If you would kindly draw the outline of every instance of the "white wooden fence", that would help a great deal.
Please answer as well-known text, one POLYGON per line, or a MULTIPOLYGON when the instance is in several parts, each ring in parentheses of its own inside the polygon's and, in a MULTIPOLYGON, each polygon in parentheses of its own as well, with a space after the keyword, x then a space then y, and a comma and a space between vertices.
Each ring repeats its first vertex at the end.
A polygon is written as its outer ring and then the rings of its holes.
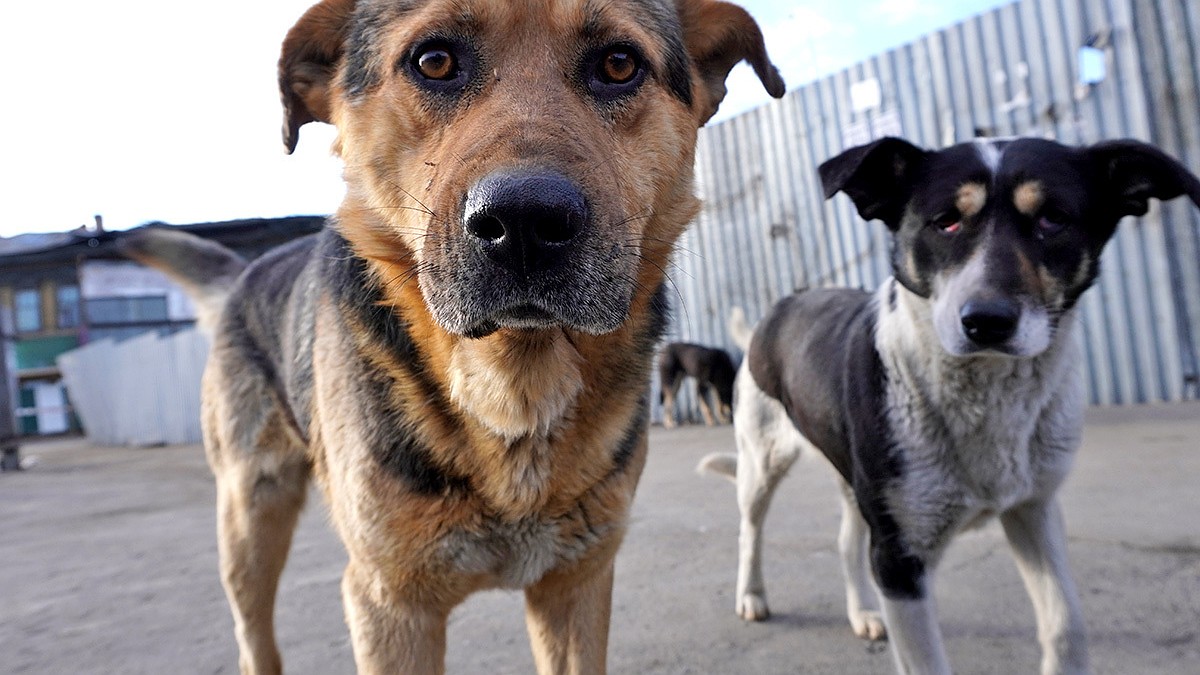
POLYGON ((147 446, 169 444, 197 443, 201 441, 200 418, 200 382, 208 352, 208 339, 197 330, 192 329, 163 337, 150 333, 118 343, 106 339, 91 343, 58 356, 58 362, 73 406, 88 437, 98 444, 147 446))

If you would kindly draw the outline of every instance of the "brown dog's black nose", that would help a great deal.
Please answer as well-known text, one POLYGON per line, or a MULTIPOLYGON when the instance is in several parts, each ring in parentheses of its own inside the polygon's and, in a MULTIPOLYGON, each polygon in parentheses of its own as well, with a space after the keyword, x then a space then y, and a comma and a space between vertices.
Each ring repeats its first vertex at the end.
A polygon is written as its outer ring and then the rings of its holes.
POLYGON ((960 317, 965 335, 976 344, 985 347, 1001 345, 1015 334, 1020 317, 1020 307, 1018 303, 1009 299, 970 300, 961 308, 960 317))
POLYGON ((568 245, 580 234, 587 219, 587 204, 581 190, 567 178, 553 171, 494 172, 480 180, 468 193, 465 204, 463 219, 465 229, 488 258, 511 271, 526 274, 548 269, 558 262, 568 245))

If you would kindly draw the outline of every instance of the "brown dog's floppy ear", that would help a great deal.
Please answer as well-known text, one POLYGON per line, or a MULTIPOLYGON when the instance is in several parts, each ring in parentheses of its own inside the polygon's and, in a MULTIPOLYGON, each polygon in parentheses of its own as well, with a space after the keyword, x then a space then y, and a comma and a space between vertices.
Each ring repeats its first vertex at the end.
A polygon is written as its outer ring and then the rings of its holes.
POLYGON ((1098 173, 1103 194, 1109 195, 1118 216, 1142 216, 1148 211, 1150 198, 1169 200, 1186 194, 1200 208, 1200 180, 1178 161, 1152 146, 1135 140, 1119 140, 1099 143, 1090 147, 1086 151, 1098 173))
POLYGON ((775 66, 770 62, 759 26, 743 8, 733 4, 716 0, 678 0, 677 4, 682 26, 686 48, 699 76, 694 93, 693 106, 701 126, 714 115, 726 93, 725 81, 730 71, 739 61, 747 60, 771 97, 780 98, 786 91, 784 82, 775 66))
POLYGON ((308 10, 288 33, 284 41, 278 68, 279 85, 284 111, 283 140, 288 153, 293 152, 298 141, 298 131, 303 124, 313 121, 330 122, 332 86, 354 10, 355 0, 325 0, 308 10))
POLYGON ((893 137, 886 137, 868 144, 852 148, 820 165, 818 170, 826 200, 843 191, 852 199, 860 215, 866 220, 881 219, 892 231, 898 228, 909 200, 916 175, 928 153, 905 140, 893 137))

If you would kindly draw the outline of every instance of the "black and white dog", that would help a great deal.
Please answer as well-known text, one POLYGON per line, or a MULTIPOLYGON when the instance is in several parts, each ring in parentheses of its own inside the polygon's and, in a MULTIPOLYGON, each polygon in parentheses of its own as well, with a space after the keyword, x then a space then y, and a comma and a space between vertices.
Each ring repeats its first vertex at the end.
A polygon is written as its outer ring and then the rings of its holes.
POLYGON ((1034 605, 1044 673, 1087 672, 1084 624, 1068 566, 1063 522, 1055 494, 1067 473, 1080 440, 1083 399, 1075 304, 1097 276, 1100 254, 1123 216, 1145 214, 1150 198, 1169 199, 1186 194, 1200 206, 1200 180, 1156 148, 1134 141, 1114 141, 1076 149, 1041 139, 979 140, 932 153, 892 137, 847 151, 819 167, 826 197, 846 192, 864 219, 879 219, 893 232, 893 275, 874 293, 843 289, 811 290, 782 299, 752 332, 742 322, 733 335, 748 353, 737 375, 734 419, 739 454, 707 456, 700 467, 736 477, 741 526, 736 611, 746 621, 768 616, 761 565, 763 523, 774 489, 803 449, 818 449, 837 470, 842 488, 843 516, 839 540, 850 624, 857 635, 874 640, 889 634, 896 666, 902 673, 950 673, 931 595, 935 567, 954 534, 998 515, 1034 605))

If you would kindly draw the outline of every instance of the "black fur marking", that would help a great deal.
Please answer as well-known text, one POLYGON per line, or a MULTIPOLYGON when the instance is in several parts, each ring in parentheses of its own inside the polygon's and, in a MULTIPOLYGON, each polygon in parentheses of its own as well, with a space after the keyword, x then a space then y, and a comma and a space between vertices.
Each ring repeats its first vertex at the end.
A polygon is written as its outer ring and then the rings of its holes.
POLYGON ((643 351, 652 352, 655 346, 665 334, 670 321, 671 313, 671 308, 666 289, 666 281, 660 283, 650 301, 648 312, 649 316, 647 324, 642 329, 639 335, 638 342, 639 354, 643 351))
POLYGON ((662 73, 656 73, 671 92, 673 96, 690 108, 693 102, 693 95, 690 65, 690 60, 682 35, 682 27, 675 9, 658 2, 645 3, 645 8, 649 15, 656 34, 663 40, 665 61, 662 73))
POLYGON ((410 489, 419 494, 430 496, 440 496, 456 492, 466 492, 472 488, 469 478, 445 471, 435 463, 429 450, 410 432, 405 429, 406 416, 397 410, 390 410, 380 422, 390 422, 373 430, 371 444, 372 454, 381 467, 393 475, 403 480, 410 489))
POLYGON ((891 514, 890 506, 887 502, 888 486, 904 472, 903 453, 891 431, 886 402, 887 373, 874 343, 876 324, 876 303, 868 300, 860 308, 860 314, 844 355, 845 388, 842 394, 842 408, 848 436, 852 466, 852 485, 857 503, 871 531, 871 564, 879 587, 887 597, 895 599, 918 599, 924 596, 924 562, 909 551, 899 525, 891 514))
POLYGON ((902 542, 897 539, 883 539, 877 543, 874 526, 872 532, 871 558, 872 568, 880 591, 887 597, 894 600, 917 600, 925 597, 925 587, 924 583, 925 565, 920 559, 905 552, 902 542))
MULTIPOLYGON (((670 308, 666 293, 665 282, 660 284, 657 290, 651 299, 646 322, 638 333, 635 350, 631 357, 631 362, 639 366, 621 369, 605 384, 605 389, 611 391, 621 391, 638 381, 645 382, 655 346, 664 334, 670 318, 670 308)), ((613 456, 614 466, 608 475, 612 476, 623 472, 632 458, 639 442, 644 436, 647 430, 649 415, 649 399, 647 391, 638 403, 639 408, 613 456)))
MULTIPOLYGON (((369 340, 383 345, 394 354, 423 392, 419 404, 431 406, 443 411, 453 410, 425 370, 416 346, 405 326, 393 310, 379 305, 383 292, 371 277, 364 261, 354 254, 348 242, 333 230, 327 230, 319 252, 324 264, 323 277, 342 314, 363 327, 369 340)), ((367 428, 365 434, 373 456, 385 470, 404 481, 408 487, 419 494, 434 496, 469 490, 471 486, 469 478, 451 473, 438 465, 429 449, 419 440, 405 411, 397 408, 392 394, 395 384, 391 378, 364 363, 360 366, 363 385, 355 392, 362 402, 367 428)))
POLYGON ((626 469, 633 456, 638 444, 646 434, 649 414, 649 405, 647 399, 644 395, 638 404, 638 410, 628 428, 625 434, 613 455, 613 467, 609 473, 609 477, 621 473, 626 469))
POLYGON ((376 70, 379 50, 377 43, 387 25, 402 15, 415 9, 417 3, 411 0, 394 0, 390 2, 360 2, 356 10, 352 25, 346 40, 346 65, 343 77, 343 86, 350 97, 359 96, 380 83, 380 73, 376 70))
POLYGON ((379 304, 383 299, 382 289, 371 278, 365 262, 355 254, 347 241, 338 234, 332 233, 324 256, 327 261, 326 277, 334 291, 334 296, 346 312, 360 320, 373 340, 386 346, 404 364, 421 388, 427 401, 443 410, 452 409, 429 374, 407 327, 393 310, 379 304))

